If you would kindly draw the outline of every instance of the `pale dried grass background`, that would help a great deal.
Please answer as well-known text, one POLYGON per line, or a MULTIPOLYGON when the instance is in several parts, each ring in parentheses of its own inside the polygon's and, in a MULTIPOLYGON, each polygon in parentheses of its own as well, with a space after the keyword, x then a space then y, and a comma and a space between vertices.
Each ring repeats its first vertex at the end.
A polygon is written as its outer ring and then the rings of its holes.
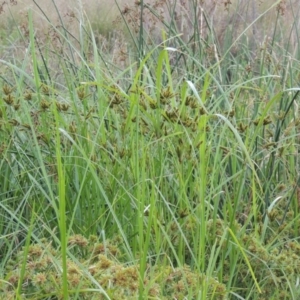
MULTIPOLYGON (((221 0, 198 0, 198 9, 202 8, 206 11, 214 25, 216 26, 215 30, 221 34, 230 21, 232 26, 245 28, 245 25, 249 24, 277 1, 271 0, 233 0, 229 1, 221 0), (224 9, 228 7, 228 12, 224 9), (232 4, 226 5, 227 2, 232 4)), ((86 14, 92 21, 112 25, 116 17, 119 13, 116 4, 114 0, 56 0, 55 2, 62 16, 66 16, 71 13, 80 14, 86 14)), ((148 0, 143 2, 151 5, 159 3, 159 9, 164 11, 164 17, 168 21, 168 9, 175 3, 177 3, 176 13, 178 18, 178 26, 183 30, 189 26, 189 20, 191 17, 191 1, 185 0, 148 0)), ((10 14, 9 10, 14 13, 18 20, 23 20, 29 7, 36 12, 36 18, 41 15, 33 0, 17 0, 18 5, 4 5, 5 13, 1 15, 1 24, 5 23, 10 14)), ((291 20, 295 19, 293 18, 292 7, 295 13, 298 13, 300 6, 300 1, 296 0, 281 1, 281 5, 285 8, 285 15, 283 23, 288 27, 291 25, 291 20)), ((258 34, 266 30, 271 29, 276 17, 275 8, 257 22, 254 32, 258 34)), ((36 2, 46 14, 51 21, 57 20, 57 14, 54 8, 52 0, 37 0, 36 2)), ((134 6, 135 0, 117 0, 121 8, 134 6)), ((38 18, 40 27, 44 24, 38 18)))
MULTIPOLYGON (((98 20, 100 22, 106 22, 110 23, 117 13, 117 7, 114 0, 56 0, 55 2, 59 11, 61 15, 67 17, 67 15, 71 13, 80 14, 86 14, 92 19, 98 20)), ((17 5, 13 5, 9 4, 4 6, 4 11, 1 16, 0 21, 3 25, 12 14, 20 21, 24 20, 24 16, 26 18, 27 11, 30 9, 34 12, 36 20, 40 21, 39 25, 42 26, 44 25, 42 14, 36 4, 46 13, 48 18, 52 21, 57 21, 57 13, 53 4, 52 0, 38 0, 34 2, 33 0, 17 0, 17 5)), ((117 2, 119 2, 122 7, 126 0, 122 0, 117 2)))
MULTIPOLYGON (((241 32, 269 8, 277 2, 273 0, 233 0, 229 1, 221 0, 198 0, 197 12, 198 14, 198 24, 204 39, 207 32, 207 27, 205 24, 203 10, 209 18, 210 25, 213 29, 220 44, 224 42, 225 31, 229 28, 232 30, 233 39, 237 38, 241 32)), ((120 20, 116 22, 120 14, 114 0, 55 0, 60 13, 64 17, 65 24, 74 35, 78 37, 79 25, 76 21, 87 15, 94 29, 96 28, 98 33, 105 34, 116 31, 121 31, 125 28, 120 20)), ((192 19, 194 9, 191 5, 192 1, 186 0, 148 0, 143 2, 152 5, 160 12, 161 17, 167 23, 170 19, 170 9, 174 3, 176 3, 175 16, 177 27, 187 42, 191 36, 192 19)), ((5 5, 5 12, 1 14, 0 23, 1 27, 8 27, 11 22, 10 20, 12 15, 21 24, 27 24, 27 11, 30 7, 34 11, 35 29, 45 33, 50 28, 45 18, 35 4, 33 0, 18 0, 18 5, 5 5)), ((250 41, 249 45, 257 46, 263 43, 268 37, 272 35, 277 16, 276 5, 270 11, 258 20, 249 28, 245 34, 250 41)), ((300 28, 299 22, 299 17, 300 1, 295 0, 280 1, 280 6, 282 15, 280 18, 280 27, 277 31, 282 37, 282 39, 286 38, 292 29, 300 28)), ((160 21, 154 19, 147 9, 145 9, 145 28, 150 31, 150 35, 160 41, 162 25, 160 21)), ((38 0, 37 3, 54 25, 59 24, 58 16, 51 0, 38 0)), ((128 18, 135 20, 135 24, 139 24, 137 15, 138 9, 134 4, 136 0, 117 0, 122 9, 126 7, 130 8, 128 18)), ((298 42, 296 32, 291 36, 292 44, 296 45, 298 42)))

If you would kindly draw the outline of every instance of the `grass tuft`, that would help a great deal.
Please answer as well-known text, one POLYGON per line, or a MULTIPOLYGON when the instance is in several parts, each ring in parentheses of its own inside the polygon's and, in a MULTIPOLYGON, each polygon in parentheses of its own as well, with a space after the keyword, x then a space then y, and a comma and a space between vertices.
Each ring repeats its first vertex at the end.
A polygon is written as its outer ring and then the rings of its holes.
POLYGON ((100 2, 107 13, 103 19, 98 15, 84 1, 71 8, 65 3, 31 1, 31 11, 18 15, 19 1, 0 4, 1 22, 0 79, 0 299, 272 299, 299 299, 300 254, 299 231, 300 178, 299 173, 299 72, 298 23, 299 5, 292 1, 222 1, 139 1, 129 4, 100 2))

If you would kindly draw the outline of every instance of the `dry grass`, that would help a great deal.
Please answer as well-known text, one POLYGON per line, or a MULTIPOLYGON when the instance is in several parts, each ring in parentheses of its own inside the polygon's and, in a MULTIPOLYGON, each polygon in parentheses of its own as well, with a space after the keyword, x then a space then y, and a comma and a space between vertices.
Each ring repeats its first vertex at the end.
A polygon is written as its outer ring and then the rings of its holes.
MULTIPOLYGON (((225 29, 231 26, 235 29, 237 35, 248 25, 271 6, 275 4, 273 0, 254 0, 250 1, 246 0, 234 0, 230 1, 218 0, 214 1, 202 0, 197 0, 198 4, 197 7, 198 21, 202 24, 204 30, 204 16, 201 8, 203 8, 210 20, 218 37, 222 40, 225 29)), ((105 0, 101 1, 93 0, 85 0, 79 1, 73 0, 55 1, 61 16, 67 18, 74 15, 86 14, 94 25, 100 27, 105 27, 108 31, 115 27, 114 21, 119 14, 115 1, 111 0, 105 0)), ((2 14, 0 26, 7 26, 11 15, 14 15, 17 20, 21 21, 26 19, 26 12, 30 7, 34 11, 38 26, 42 27, 45 26, 44 18, 35 3, 36 2, 52 23, 55 24, 58 18, 52 0, 43 0, 39 1, 27 0, 15 0, 3 5, 4 12, 2 14)), ((172 13, 174 2, 177 6, 174 11, 175 17, 179 31, 188 37, 192 23, 193 1, 183 0, 178 1, 172 0, 165 0, 161 1, 153 0, 144 2, 150 5, 159 12, 161 19, 168 22, 172 13)), ((249 31, 249 35, 256 40, 262 40, 264 36, 271 33, 273 28, 276 17, 275 8, 260 19, 249 31)), ((299 1, 293 0, 281 1, 277 7, 283 16, 282 21, 283 27, 289 30, 292 15, 297 13, 300 7, 299 1)), ((153 16, 145 9, 145 18, 148 28, 152 29, 156 35, 160 35, 160 23, 157 19, 153 24, 153 16)), ((119 5, 127 12, 133 12, 136 1, 132 0, 127 1, 123 0, 118 0, 119 5)))
MULTIPOLYGON (((230 24, 236 28, 245 28, 245 24, 249 24, 270 7, 274 5, 275 1, 269 0, 234 0, 230 1, 218 0, 214 1, 208 0, 196 0, 192 1, 184 0, 177 1, 173 0, 165 0, 159 1, 155 0, 143 1, 158 10, 165 21, 170 20, 170 13, 176 3, 175 13, 178 27, 184 33, 188 32, 191 21, 192 11, 194 10, 192 2, 198 2, 197 9, 199 18, 199 22, 203 22, 201 14, 202 7, 213 23, 215 31, 221 35, 228 24, 230 24)), ((112 24, 119 13, 117 6, 114 0, 105 0, 101 1, 93 0, 59 0, 55 1, 61 15, 67 17, 73 14, 86 14, 92 22, 112 24)), ((1 25, 5 24, 11 13, 18 17, 18 20, 22 20, 28 9, 31 8, 40 16, 41 14, 34 2, 38 4, 43 11, 47 13, 47 17, 52 21, 57 20, 57 14, 54 8, 52 0, 41 0, 37 1, 31 0, 15 0, 3 5, 4 13, 2 12, 1 25)), ((292 14, 296 14, 300 8, 300 3, 296 0, 282 0, 278 7, 281 14, 285 16, 282 23, 288 28, 289 27, 292 14)), ((266 15, 253 27, 252 32, 254 34, 262 35, 272 28, 275 21, 275 8, 266 15)), ((126 7, 132 9, 137 1, 133 0, 116 0, 122 8, 126 7)), ((146 12, 146 17, 150 18, 150 14, 146 12)), ((38 24, 42 25, 43 21, 38 24)), ((2 1, 3 3, 9 1, 2 1)))
MULTIPOLYGON (((229 1, 219 0, 213 1, 199 0, 196 10, 193 6, 194 1, 184 0, 150 0, 145 2, 144 15, 144 25, 151 43, 160 43, 162 28, 167 29, 162 23, 169 24, 172 19, 176 22, 177 32, 174 34, 182 34, 183 41, 187 43, 193 38, 193 28, 197 22, 196 26, 199 30, 200 37, 206 40, 208 35, 212 36, 209 32, 209 27, 213 29, 216 40, 208 41, 212 45, 219 44, 224 53, 227 47, 231 47, 231 52, 236 53, 239 48, 238 44, 248 45, 253 50, 262 46, 268 38, 272 37, 277 17, 281 18, 277 30, 277 34, 283 37, 289 36, 292 29, 291 44, 296 45, 297 38, 296 30, 292 27, 296 25, 289 20, 296 20, 300 4, 298 0, 282 1, 276 6, 272 0, 235 0, 229 1), (249 25, 243 36, 244 39, 235 41, 249 25), (229 31, 230 41, 224 41, 229 31), (174 2, 177 6, 174 10, 174 2), (256 19, 258 20, 249 26, 256 19), (269 10, 272 5, 273 9, 269 10), (156 11, 157 15, 152 12, 156 11), (264 14, 268 9, 268 13, 264 14)), ((63 0, 55 1, 59 14, 63 18, 64 24, 71 34, 78 38, 80 27, 79 23, 86 15, 91 23, 96 38, 101 51, 109 53, 116 57, 120 57, 119 52, 126 53, 126 44, 123 33, 125 28, 122 18, 114 0, 97 1, 93 0, 63 0)), ((1 15, 0 28, 4 29, 5 34, 1 34, 4 45, 8 44, 6 40, 11 37, 11 33, 16 27, 16 21, 20 29, 26 32, 28 27, 27 14, 28 9, 32 8, 34 15, 34 26, 41 41, 49 39, 49 32, 56 26, 61 26, 58 14, 52 0, 35 1, 31 0, 19 0, 5 4, 1 15)), ((133 0, 118 0, 123 15, 134 32, 138 34, 139 30, 140 6, 133 0)), ((21 48, 13 45, 14 51, 21 48)), ((1 48, 0 55, 5 58, 1 48)), ((284 39, 276 38, 283 43, 284 39)), ((11 53, 11 49, 7 52, 11 53)))

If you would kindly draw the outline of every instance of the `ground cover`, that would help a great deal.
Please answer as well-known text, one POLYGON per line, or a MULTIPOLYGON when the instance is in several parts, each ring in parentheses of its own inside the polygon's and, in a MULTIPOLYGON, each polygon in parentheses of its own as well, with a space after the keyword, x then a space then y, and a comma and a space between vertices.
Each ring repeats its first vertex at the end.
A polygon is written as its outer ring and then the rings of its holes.
POLYGON ((300 247, 298 238, 300 193, 299 168, 299 90, 298 5, 291 1, 263 2, 215 2, 191 1, 175 4, 169 1, 148 3, 141 1, 127 4, 115 2, 112 20, 98 23, 96 16, 81 9, 70 9, 50 0, 48 4, 31 2, 33 10, 19 15, 16 11, 19 4, 13 1, 4 5, 7 21, 1 25, 0 72, 1 80, 0 103, 0 233, 0 299, 299 299, 299 281, 300 247))

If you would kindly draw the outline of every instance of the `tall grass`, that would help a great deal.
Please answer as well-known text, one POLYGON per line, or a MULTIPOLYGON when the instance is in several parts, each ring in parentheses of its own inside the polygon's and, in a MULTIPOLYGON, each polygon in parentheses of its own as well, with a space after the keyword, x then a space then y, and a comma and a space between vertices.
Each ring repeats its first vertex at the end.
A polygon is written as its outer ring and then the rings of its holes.
MULTIPOLYGON (((298 57, 297 10, 288 11, 280 0, 274 3, 236 32, 232 22, 219 38, 210 18, 195 0, 180 4, 190 13, 178 19, 178 8, 170 2, 154 5, 141 2, 131 6, 118 6, 120 14, 116 22, 126 29, 104 36, 98 33, 99 27, 82 12, 64 17, 53 0, 53 7, 57 14, 57 23, 47 18, 47 12, 36 6, 47 25, 45 33, 36 31, 36 22, 29 11, 28 22, 12 31, 13 40, 2 47, 24 46, 26 51, 0 59, 2 84, 0 100, 1 171, 0 214, 1 248, 0 299, 265 299, 299 299, 299 159, 298 57), (276 14, 271 38, 266 37, 259 43, 254 43, 249 32, 255 33, 258 26, 271 13, 276 14), (283 26, 284 13, 294 16, 290 27, 283 26), (188 34, 182 35, 180 24, 188 25, 188 34), (162 18, 161 7, 168 17, 162 18), (156 28, 163 29, 157 36, 156 28)), ((234 6, 225 6, 232 11, 232 19, 239 10, 239 3, 234 6)))

